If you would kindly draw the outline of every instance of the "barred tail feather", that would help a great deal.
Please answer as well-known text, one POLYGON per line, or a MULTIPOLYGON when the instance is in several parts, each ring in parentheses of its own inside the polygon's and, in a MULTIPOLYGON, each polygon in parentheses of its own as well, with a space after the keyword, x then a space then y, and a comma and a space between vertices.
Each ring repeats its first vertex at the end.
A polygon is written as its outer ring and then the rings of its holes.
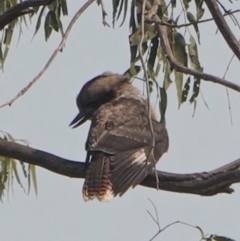
POLYGON ((98 152, 94 153, 92 157, 86 173, 85 183, 84 184, 82 194, 83 192, 83 198, 85 201, 92 200, 96 198, 100 201, 104 202, 109 201, 114 197, 114 195, 112 191, 112 184, 110 180, 111 171, 110 170, 110 158, 102 153, 98 152))

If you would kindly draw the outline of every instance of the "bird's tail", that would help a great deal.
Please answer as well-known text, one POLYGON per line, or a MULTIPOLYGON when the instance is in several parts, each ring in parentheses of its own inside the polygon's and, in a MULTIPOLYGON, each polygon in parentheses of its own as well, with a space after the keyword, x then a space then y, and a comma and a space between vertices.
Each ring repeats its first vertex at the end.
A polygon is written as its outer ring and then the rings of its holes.
POLYGON ((98 152, 100 153, 94 153, 94 154, 91 159, 91 161, 87 169, 86 173, 85 182, 84 184, 82 194, 83 192, 83 198, 85 201, 92 200, 96 198, 100 201, 104 202, 109 201, 114 197, 114 195, 112 191, 112 184, 110 180, 111 171, 110 170, 110 158, 102 153, 98 152))

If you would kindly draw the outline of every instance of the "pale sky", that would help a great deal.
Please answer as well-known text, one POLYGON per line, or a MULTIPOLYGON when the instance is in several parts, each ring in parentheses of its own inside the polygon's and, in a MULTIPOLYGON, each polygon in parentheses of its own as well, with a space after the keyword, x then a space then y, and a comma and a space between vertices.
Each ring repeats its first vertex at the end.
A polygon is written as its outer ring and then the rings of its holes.
MULTIPOLYGON (((161 227, 175 221, 181 221, 201 227, 206 234, 218 234, 240 241, 240 185, 232 185, 235 191, 232 195, 222 194, 210 197, 159 191, 140 186, 129 190, 122 198, 118 197, 106 204, 95 201, 84 203, 81 192, 84 179, 73 179, 55 174, 37 167, 38 188, 39 193, 37 198, 33 191, 26 196, 18 185, 14 184, 14 197, 11 193, 9 200, 5 197, 0 207, 0 232, 2 241, 40 241, 119 240, 149 240, 159 229, 147 213, 148 209, 154 216, 154 210, 148 198, 154 202, 158 210, 161 227)), ((94 3, 75 24, 63 51, 57 57, 41 79, 22 97, 11 106, 0 109, 0 130, 8 132, 16 138, 29 140, 31 146, 68 159, 85 161, 84 145, 89 127, 89 122, 73 130, 67 126, 77 113, 75 98, 83 84, 93 77, 106 71, 122 73, 129 67, 128 20, 121 29, 116 25, 115 29, 102 27, 100 8, 94 3)), ((193 106, 186 102, 178 111, 175 85, 173 83, 168 91, 168 106, 166 118, 170 141, 169 151, 162 157, 157 166, 159 170, 177 173, 186 173, 208 171, 228 163, 240 157, 240 102, 239 93, 229 90, 233 120, 233 125, 231 125, 226 92, 225 88, 209 82, 202 81, 201 90, 210 110, 207 109, 200 95, 195 115, 192 119, 193 106)), ((61 40, 60 34, 53 33, 49 41, 45 43, 43 28, 31 42, 35 26, 29 24, 28 29, 24 27, 19 43, 17 43, 17 31, 5 64, 4 73, 0 72, 0 105, 11 98, 37 75, 61 40)), ((214 23, 199 25, 201 34, 200 60, 205 72, 222 77, 232 54, 229 48, 225 45, 220 33, 216 34, 214 23)), ((200 239, 199 231, 178 224, 163 232, 155 240, 191 241, 200 239)), ((240 70, 239 63, 235 58, 227 75, 227 79, 240 85, 240 70)), ((69 17, 65 17, 63 22, 65 28, 73 15, 82 4, 69 2, 69 17)), ((111 9, 109 5, 107 21, 111 23, 111 9)), ((234 28, 235 34, 239 39, 239 30, 234 28)), ((136 85, 142 90, 141 83, 136 85)))

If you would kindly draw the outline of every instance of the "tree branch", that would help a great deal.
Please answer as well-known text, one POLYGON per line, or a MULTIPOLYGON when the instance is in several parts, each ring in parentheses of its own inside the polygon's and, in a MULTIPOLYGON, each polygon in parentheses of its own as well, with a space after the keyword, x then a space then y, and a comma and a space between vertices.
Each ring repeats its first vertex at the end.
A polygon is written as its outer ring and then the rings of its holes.
POLYGON ((51 64, 57 55, 59 51, 63 48, 72 29, 72 28, 77 20, 81 15, 95 0, 88 0, 87 2, 83 4, 83 5, 76 13, 70 22, 62 39, 60 43, 57 48, 56 48, 47 62, 41 71, 29 82, 27 86, 26 86, 15 96, 10 100, 1 105, 0 104, 0 108, 7 106, 11 106, 16 100, 27 92, 38 80, 45 72, 51 64))
POLYGON ((3 28, 14 20, 23 15, 30 13, 34 12, 33 11, 33 10, 28 8, 32 7, 36 7, 41 6, 48 5, 55 1, 56 0, 36 0, 32 1, 25 1, 18 4, 17 4, 7 11, 0 16, 0 30, 4 29, 3 28))
MULTIPOLYGON (((154 21, 154 20, 150 18, 146 18, 146 22, 149 23, 155 23, 167 26, 171 28, 180 28, 187 27, 191 26, 195 24, 199 24, 209 22, 214 20, 214 18, 210 18, 197 21, 183 24, 174 24, 166 22, 162 20, 158 21, 154 21)), ((223 14, 223 17, 230 16, 228 15, 233 15, 235 13, 239 13, 240 11, 240 9, 238 9, 236 10, 227 12, 223 14)))
MULTIPOLYGON (((172 68, 179 72, 191 75, 206 81, 211 81, 211 82, 219 84, 234 90, 238 92, 240 92, 240 86, 232 82, 225 80, 213 75, 194 70, 184 66, 176 60, 174 56, 168 39, 167 26, 162 25, 160 24, 156 24, 156 26, 161 42, 163 49, 170 64, 172 68)), ((156 22, 160 22, 161 20, 156 14, 152 16, 152 19, 156 22)), ((151 5, 148 1, 146 4, 146 9, 149 10, 153 7, 151 5)))
POLYGON ((240 60, 240 44, 239 42, 234 35, 226 22, 220 10, 216 1, 217 0, 205 0, 205 4, 206 4, 217 26, 229 47, 230 47, 239 60, 240 60))
MULTIPOLYGON (((159 188, 163 190, 182 193, 187 193, 206 196, 211 196, 220 193, 231 193, 235 190, 229 187, 234 183, 240 183, 240 157, 239 159, 217 169, 207 172, 187 174, 176 174, 158 171, 157 172, 159 180, 159 188)), ((59 174, 73 178, 84 178, 85 174, 84 169, 86 165, 82 162, 78 162, 65 159, 43 151, 35 149, 15 143, 6 141, 0 138, 0 155, 3 156, 13 158, 27 163, 36 165, 53 172, 59 174)), ((153 170, 140 184, 140 185, 152 188, 156 188, 156 178, 155 173, 153 170)))

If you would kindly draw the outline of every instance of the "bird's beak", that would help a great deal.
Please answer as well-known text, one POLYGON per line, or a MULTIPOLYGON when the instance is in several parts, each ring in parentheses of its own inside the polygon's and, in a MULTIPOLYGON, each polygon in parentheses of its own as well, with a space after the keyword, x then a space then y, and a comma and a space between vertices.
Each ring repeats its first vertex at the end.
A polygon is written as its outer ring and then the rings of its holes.
POLYGON ((72 126, 72 128, 75 128, 82 124, 88 120, 91 119, 92 116, 95 109, 93 108, 89 108, 88 110, 80 111, 77 115, 72 121, 69 126, 72 126))
POLYGON ((82 124, 89 119, 89 114, 84 112, 81 112, 77 114, 77 115, 72 121, 69 126, 72 126, 72 128, 75 128, 82 124))

